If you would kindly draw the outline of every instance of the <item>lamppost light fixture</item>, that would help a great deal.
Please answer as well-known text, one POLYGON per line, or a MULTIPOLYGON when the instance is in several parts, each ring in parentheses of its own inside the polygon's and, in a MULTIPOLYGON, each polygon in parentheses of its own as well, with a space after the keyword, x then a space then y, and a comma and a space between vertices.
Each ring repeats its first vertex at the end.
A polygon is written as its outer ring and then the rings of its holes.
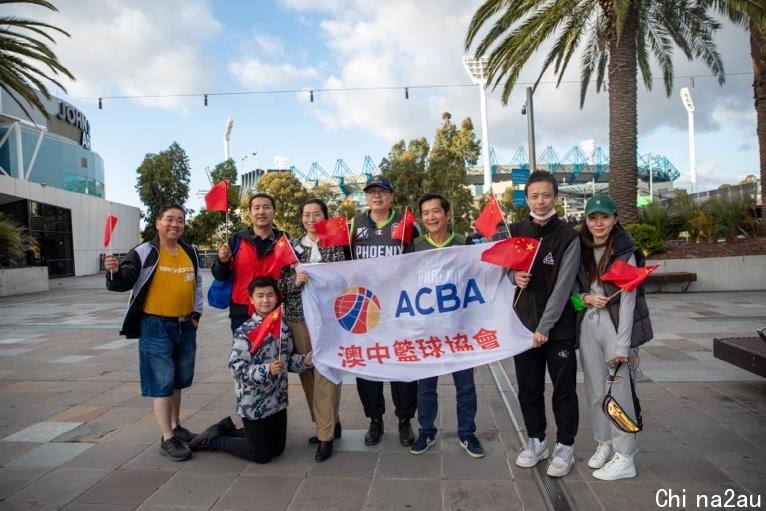
POLYGON ((405 99, 409 99, 409 92, 408 87, 405 87, 404 91, 405 93, 405 99))
POLYGON ((694 106, 689 89, 686 87, 680 88, 680 95, 684 106, 687 112, 694 112, 695 109, 694 106))
POLYGON ((208 95, 206 94, 204 94, 204 106, 208 106, 208 95))
POLYGON ((489 59, 487 56, 475 57, 463 56, 463 63, 464 67, 471 77, 474 84, 485 86, 487 83, 487 70, 489 59))

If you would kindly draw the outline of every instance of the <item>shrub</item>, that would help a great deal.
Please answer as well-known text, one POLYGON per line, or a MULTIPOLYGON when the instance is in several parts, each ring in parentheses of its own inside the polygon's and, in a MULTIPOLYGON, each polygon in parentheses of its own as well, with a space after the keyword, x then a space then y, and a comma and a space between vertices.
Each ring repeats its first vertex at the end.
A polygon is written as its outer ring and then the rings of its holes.
POLYGON ((647 204, 639 209, 639 219, 642 224, 646 224, 654 227, 659 238, 664 239, 668 237, 670 233, 668 232, 669 222, 669 216, 666 207, 659 202, 654 202, 647 204))
POLYGON ((0 267, 21 267, 26 265, 26 257, 27 253, 31 253, 35 256, 39 251, 39 246, 36 240, 27 234, 23 228, 19 226, 3 213, 0 213, 0 267))
POLYGON ((624 227, 629 234, 630 234, 636 244, 642 251, 646 257, 658 253, 663 253, 666 249, 666 244, 660 237, 656 229, 653 225, 643 224, 631 224, 624 227))

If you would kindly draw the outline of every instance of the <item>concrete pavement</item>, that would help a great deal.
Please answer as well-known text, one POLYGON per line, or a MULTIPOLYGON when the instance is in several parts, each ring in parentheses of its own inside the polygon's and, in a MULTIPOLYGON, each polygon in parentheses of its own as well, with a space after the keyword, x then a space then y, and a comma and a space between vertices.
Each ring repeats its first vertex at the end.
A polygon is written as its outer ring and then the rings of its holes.
MULTIPOLYGON (((519 468, 513 463, 522 443, 497 378, 504 373, 515 383, 512 361, 476 369, 479 404, 476 431, 488 454, 484 459, 471 459, 457 443, 452 379, 440 378, 440 430, 435 447, 418 457, 399 445, 388 389, 385 438, 379 447, 365 447, 362 438, 367 425, 352 381, 344 385, 341 412, 343 434, 330 461, 317 465, 307 439, 314 432, 297 377, 291 376, 287 450, 277 461, 261 466, 221 453, 196 453, 190 462, 172 463, 158 454, 159 437, 149 399, 139 397, 136 344, 117 335, 128 295, 104 291, 102 276, 52 281, 52 292, 0 299, 0 509, 134 510, 185 509, 204 510, 265 509, 316 510, 403 509, 434 510, 546 509, 545 484, 532 470, 519 468)), ((576 445, 577 466, 558 486, 569 509, 697 509, 697 496, 759 499, 766 508, 766 380, 712 358, 712 337, 750 334, 766 322, 766 292, 649 295, 656 340, 641 349, 644 377, 639 386, 646 430, 639 434, 638 478, 606 483, 593 478, 586 462, 594 447, 587 415, 583 413, 576 445), (666 497, 678 497, 677 506, 659 507, 666 497)), ((196 382, 184 395, 184 425, 195 432, 234 412, 232 385, 226 365, 230 345, 227 312, 207 308, 199 331, 196 382)))

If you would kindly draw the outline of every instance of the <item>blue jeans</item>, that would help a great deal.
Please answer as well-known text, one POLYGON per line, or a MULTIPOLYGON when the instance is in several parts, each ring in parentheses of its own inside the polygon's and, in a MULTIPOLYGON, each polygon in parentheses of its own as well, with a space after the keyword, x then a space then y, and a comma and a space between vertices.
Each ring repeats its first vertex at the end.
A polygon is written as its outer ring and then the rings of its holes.
MULTIPOLYGON (((461 440, 474 434, 476 429, 475 420, 477 409, 477 397, 474 380, 474 369, 470 368, 452 373, 453 380, 456 390, 458 429, 458 436, 461 440)), ((434 437, 438 431, 434 423, 438 413, 438 397, 437 388, 438 376, 418 381, 417 409, 420 434, 434 437)))
POLYGON ((141 321, 139 344, 139 360, 142 396, 159 397, 170 397, 175 389, 182 389, 191 386, 194 373, 196 350, 196 329, 191 321, 182 322, 143 315, 141 321))

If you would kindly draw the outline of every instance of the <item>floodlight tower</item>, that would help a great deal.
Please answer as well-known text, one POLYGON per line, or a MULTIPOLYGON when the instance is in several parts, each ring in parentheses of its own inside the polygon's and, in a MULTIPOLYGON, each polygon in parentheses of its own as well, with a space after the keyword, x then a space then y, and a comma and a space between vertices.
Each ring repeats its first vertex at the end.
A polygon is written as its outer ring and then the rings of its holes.
POLYGON ((231 116, 227 118, 225 125, 223 141, 224 143, 224 161, 227 161, 230 157, 229 145, 234 121, 231 116))
POLYGON ((694 127, 694 105, 688 87, 683 87, 680 91, 682 102, 688 114, 689 146, 689 166, 690 172, 691 192, 694 193, 697 191, 696 166, 696 155, 694 127))
POLYGON ((482 136, 482 155, 484 175, 484 192, 490 191, 492 180, 491 169, 489 157, 489 147, 487 121, 486 98, 485 89, 488 81, 486 73, 489 59, 488 56, 476 57, 463 56, 463 66, 471 77, 473 83, 479 87, 480 94, 481 114, 482 136))

